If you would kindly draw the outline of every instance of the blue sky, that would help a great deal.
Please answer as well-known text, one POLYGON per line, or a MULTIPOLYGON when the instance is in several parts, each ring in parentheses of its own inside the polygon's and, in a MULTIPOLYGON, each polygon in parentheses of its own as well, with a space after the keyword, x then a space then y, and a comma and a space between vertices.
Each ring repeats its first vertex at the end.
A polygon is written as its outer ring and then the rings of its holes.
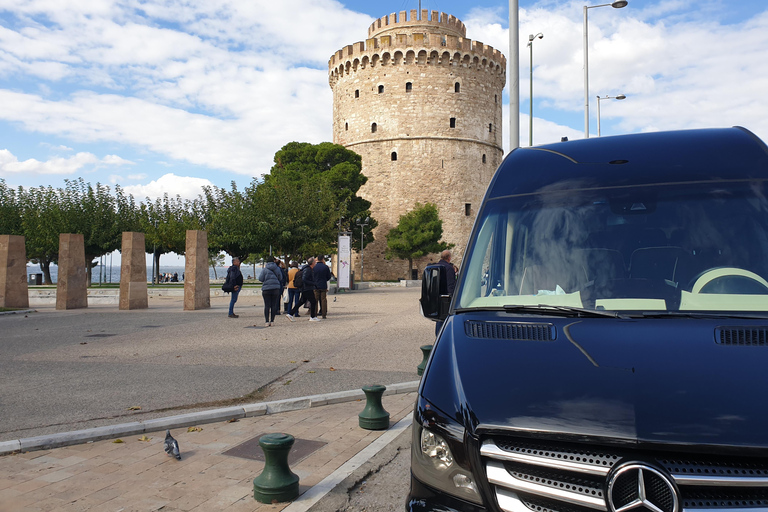
MULTIPOLYGON (((0 0, 0 177, 13 186, 63 185, 65 179, 83 178, 92 183, 119 184, 140 200, 169 193, 192 199, 206 183, 226 187, 232 180, 242 186, 269 170, 275 151, 291 140, 318 142, 332 140, 332 97, 327 78, 327 59, 342 46, 364 40, 373 18, 417 7, 418 1, 320 0, 121 0, 0 0)), ((589 11, 591 134, 597 133, 595 96, 627 95, 626 101, 601 101, 602 135, 685 128, 743 125, 768 141, 768 7, 763 0, 631 0, 625 9, 598 8, 589 11)), ((534 44, 534 144, 583 137, 582 1, 550 0, 520 2, 520 143, 528 144, 528 34, 544 33, 534 44)), ((492 45, 508 55, 508 1, 484 0, 471 2, 422 0, 422 8, 453 14, 466 23, 468 37, 492 45)), ((504 116, 509 113, 505 89, 504 116)))

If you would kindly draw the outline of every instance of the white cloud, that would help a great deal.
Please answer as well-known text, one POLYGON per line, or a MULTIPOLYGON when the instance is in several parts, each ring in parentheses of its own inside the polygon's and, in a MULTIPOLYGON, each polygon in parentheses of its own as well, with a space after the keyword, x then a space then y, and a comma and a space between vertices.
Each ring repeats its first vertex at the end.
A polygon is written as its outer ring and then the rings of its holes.
POLYGON ((125 193, 133 195, 136 200, 142 202, 147 198, 151 200, 162 197, 165 193, 172 197, 179 196, 183 199, 193 200, 203 193, 202 186, 213 186, 212 182, 206 179, 190 177, 179 176, 169 173, 144 185, 130 185, 122 187, 125 193))
POLYGON ((55 157, 43 162, 33 158, 21 161, 7 149, 2 149, 0 153, 0 176, 21 173, 47 175, 51 174, 70 175, 95 167, 122 165, 132 163, 114 155, 110 155, 101 159, 91 153, 81 152, 67 158, 55 157))

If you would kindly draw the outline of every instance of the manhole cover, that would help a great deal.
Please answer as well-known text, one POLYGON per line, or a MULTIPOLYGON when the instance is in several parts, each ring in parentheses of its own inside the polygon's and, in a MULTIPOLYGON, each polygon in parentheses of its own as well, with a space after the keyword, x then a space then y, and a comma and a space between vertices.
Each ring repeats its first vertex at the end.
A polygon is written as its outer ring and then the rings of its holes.
MULTIPOLYGON (((266 434, 262 433, 224 452, 223 455, 231 456, 260 461, 265 461, 264 453, 262 449, 259 445, 259 438, 266 434)), ((296 438, 294 443, 288 456, 288 461, 289 465, 296 464, 328 443, 317 441, 306 440, 296 438)))
POLYGON ((97 338, 103 338, 115 336, 117 334, 109 334, 103 333, 105 334, 96 334, 88 335, 84 336, 87 337, 92 338, 90 337, 97 338))

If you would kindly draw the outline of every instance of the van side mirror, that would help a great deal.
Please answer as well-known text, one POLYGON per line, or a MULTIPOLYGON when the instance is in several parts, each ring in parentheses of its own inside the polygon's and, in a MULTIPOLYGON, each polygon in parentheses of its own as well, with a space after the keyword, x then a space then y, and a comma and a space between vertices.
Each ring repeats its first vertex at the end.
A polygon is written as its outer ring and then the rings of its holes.
POLYGON ((447 281, 446 270, 444 266, 436 264, 431 264, 424 269, 422 281, 422 289, 420 301, 423 316, 434 321, 442 321, 447 318, 450 305, 451 297, 447 292, 447 281))

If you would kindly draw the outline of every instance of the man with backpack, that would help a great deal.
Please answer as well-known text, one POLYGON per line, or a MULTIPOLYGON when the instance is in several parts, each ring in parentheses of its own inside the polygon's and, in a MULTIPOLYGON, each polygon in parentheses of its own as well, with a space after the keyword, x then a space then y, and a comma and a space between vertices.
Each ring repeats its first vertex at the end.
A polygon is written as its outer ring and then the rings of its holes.
POLYGON ((234 313, 234 306, 237 301, 240 289, 242 288, 243 280, 242 274, 239 268, 240 266, 240 260, 237 256, 232 259, 232 265, 228 268, 223 289, 227 292, 226 288, 231 288, 231 297, 228 318, 238 318, 239 316, 234 313))
POLYGON ((311 257, 307 260, 307 265, 299 272, 296 273, 293 279, 293 283, 296 289, 301 289, 302 293, 298 304, 296 304, 286 316, 291 321, 295 321, 295 318, 298 317, 298 311, 301 305, 308 301, 310 302, 310 317, 309 321, 321 321, 317 316, 317 303, 314 292, 316 287, 313 269, 316 265, 315 258, 311 257))
POLYGON ((314 294, 318 304, 319 309, 319 313, 322 319, 326 319, 327 313, 327 302, 328 282, 331 278, 331 272, 329 268, 325 263, 324 256, 320 254, 317 258, 317 262, 313 270, 316 288, 314 294))

